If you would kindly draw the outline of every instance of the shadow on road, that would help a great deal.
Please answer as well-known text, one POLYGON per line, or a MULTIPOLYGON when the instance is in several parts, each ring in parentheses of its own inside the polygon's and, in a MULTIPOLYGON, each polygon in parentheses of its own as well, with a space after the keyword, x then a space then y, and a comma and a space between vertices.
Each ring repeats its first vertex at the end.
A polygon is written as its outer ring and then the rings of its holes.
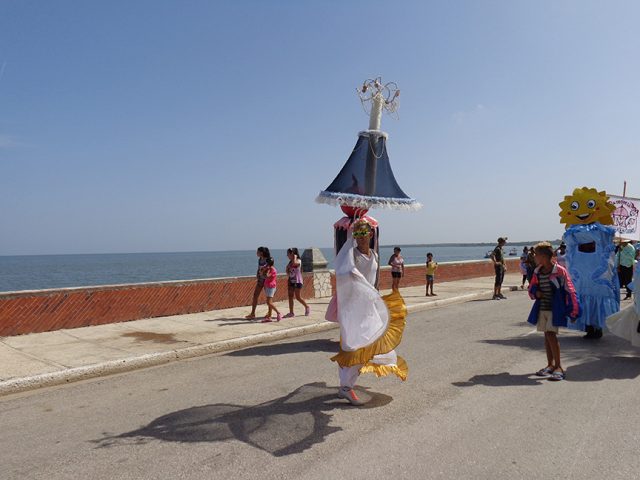
POLYGON ((567 375, 566 381, 588 382, 597 381, 608 379, 617 380, 624 380, 637 378, 640 374, 640 358, 635 357, 607 356, 598 359, 571 366, 566 369, 567 375))
POLYGON ((220 317, 218 318, 204 319, 205 322, 215 322, 219 324, 219 326, 245 325, 255 323, 255 320, 251 320, 240 317, 220 317))
MULTIPOLYGON (((611 335, 606 336, 599 340, 586 340, 575 335, 560 338, 561 352, 564 364, 572 363, 573 365, 564 366, 566 373, 566 382, 593 382, 607 379, 618 380, 634 379, 640 376, 640 350, 633 347, 627 342, 611 335)), ((464 382, 453 382, 453 386, 466 387, 478 385, 493 386, 525 386, 538 385, 547 379, 533 376, 533 372, 522 375, 513 375, 506 372, 495 374, 477 375, 464 382)), ((542 337, 538 335, 532 336, 485 340, 481 341, 486 344, 521 348, 540 352, 541 365, 545 363, 545 353, 542 337)))
POLYGON ((311 340, 276 344, 261 345, 227 353, 225 356, 241 357, 246 356, 267 356, 291 354, 306 352, 321 352, 338 353, 338 342, 333 341, 326 339, 311 340))
POLYGON ((521 375, 513 375, 506 372, 496 374, 477 375, 464 382, 453 382, 452 385, 460 387, 467 387, 479 385, 499 387, 504 386, 528 386, 539 385, 544 378, 533 377, 529 374, 521 375))
MULTIPOLYGON (((574 334, 563 336, 561 332, 559 338, 562 358, 572 361, 583 361, 595 357, 610 357, 618 355, 634 357, 640 356, 640 349, 631 346, 630 343, 623 340, 608 333, 602 338, 598 340, 588 340, 574 334)), ((482 343, 501 346, 522 348, 533 351, 538 351, 544 356, 544 346, 542 334, 535 334, 522 337, 515 337, 503 339, 498 339, 482 340, 482 343)))
POLYGON ((288 395, 254 406, 247 406, 232 404, 215 404, 193 407, 168 414, 158 418, 142 428, 115 436, 109 436, 93 441, 100 448, 111 447, 121 445, 144 444, 156 439, 170 442, 218 442, 236 439, 278 457, 300 453, 316 444, 324 441, 327 436, 343 429, 329 425, 332 416, 329 412, 336 409, 351 408, 368 409, 381 407, 392 402, 392 397, 358 388, 359 396, 368 401, 363 407, 352 407, 336 397, 337 389, 328 387, 325 383, 311 383, 300 387, 288 395))

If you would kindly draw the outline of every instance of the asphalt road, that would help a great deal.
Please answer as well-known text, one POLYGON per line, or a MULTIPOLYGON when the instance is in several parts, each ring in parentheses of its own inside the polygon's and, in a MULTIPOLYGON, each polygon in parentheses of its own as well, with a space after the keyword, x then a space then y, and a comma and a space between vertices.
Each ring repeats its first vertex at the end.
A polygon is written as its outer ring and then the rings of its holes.
POLYGON ((323 479, 518 479, 638 478, 640 470, 640 352, 610 335, 591 343, 570 332, 560 337, 568 380, 556 384, 530 375, 546 364, 541 337, 524 322, 531 304, 524 292, 513 292, 506 301, 477 301, 411 314, 400 351, 410 366, 409 379, 404 383, 394 378, 361 377, 363 395, 371 399, 366 407, 351 407, 336 398, 337 371, 328 358, 335 349, 335 331, 247 349, 0 399, 0 479, 323 479))

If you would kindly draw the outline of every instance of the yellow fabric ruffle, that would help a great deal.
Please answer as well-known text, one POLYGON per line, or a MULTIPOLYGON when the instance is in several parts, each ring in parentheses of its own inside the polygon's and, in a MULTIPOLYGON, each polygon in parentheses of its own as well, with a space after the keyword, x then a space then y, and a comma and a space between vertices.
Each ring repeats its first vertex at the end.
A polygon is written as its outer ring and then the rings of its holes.
POLYGON ((360 371, 363 373, 368 372, 376 373, 379 377, 393 372, 405 381, 408 369, 406 362, 398 356, 398 366, 388 366, 369 363, 372 358, 376 355, 388 353, 396 348, 400 343, 406 322, 407 310, 403 299, 398 290, 393 292, 388 295, 382 297, 389 311, 389 323, 387 329, 383 335, 371 344, 354 351, 344 351, 340 349, 339 353, 330 359, 336 362, 342 367, 347 367, 357 365, 363 365, 360 371))
POLYGON ((377 377, 381 377, 394 374, 402 380, 406 380, 408 375, 408 366, 406 362, 402 357, 398 356, 396 365, 380 365, 370 362, 359 369, 360 373, 374 373, 377 377))

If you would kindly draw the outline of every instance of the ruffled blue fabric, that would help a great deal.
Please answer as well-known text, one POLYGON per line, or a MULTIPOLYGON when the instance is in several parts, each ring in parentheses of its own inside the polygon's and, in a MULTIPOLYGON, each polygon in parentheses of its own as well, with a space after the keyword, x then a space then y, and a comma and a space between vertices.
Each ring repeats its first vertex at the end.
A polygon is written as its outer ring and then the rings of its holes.
POLYGON ((583 295, 578 294, 581 310, 581 314, 575 322, 568 322, 568 328, 581 331, 584 331, 588 325, 601 329, 605 327, 605 322, 607 317, 619 311, 620 307, 620 302, 612 298, 583 295))
POLYGON ((581 314, 575 323, 569 323, 569 328, 580 330, 585 330, 585 326, 592 326, 596 328, 604 328, 606 317, 619 311, 620 307, 619 282, 615 264, 615 247, 613 243, 615 228, 602 225, 598 221, 591 224, 572 226, 566 230, 563 239, 567 246, 566 258, 568 270, 573 281, 580 304, 581 314), (579 251, 579 244, 594 243, 596 248, 592 254, 579 251))

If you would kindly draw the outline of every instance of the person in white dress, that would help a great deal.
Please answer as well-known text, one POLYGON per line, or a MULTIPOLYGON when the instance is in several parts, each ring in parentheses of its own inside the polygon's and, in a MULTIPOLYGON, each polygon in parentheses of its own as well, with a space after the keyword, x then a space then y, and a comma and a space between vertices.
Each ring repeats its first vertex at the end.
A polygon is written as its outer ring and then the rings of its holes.
POLYGON ((373 228, 367 221, 362 219, 355 222, 349 232, 347 241, 336 257, 336 294, 328 310, 327 319, 339 321, 340 327, 340 352, 330 359, 338 363, 340 384, 338 396, 347 400, 354 405, 363 405, 353 388, 361 373, 370 372, 380 376, 385 376, 392 373, 405 381, 408 369, 406 362, 396 354, 395 349, 400 342, 404 328, 406 315, 406 308, 399 291, 394 291, 389 295, 382 297, 375 287, 378 274, 378 256, 370 247, 370 242, 373 235, 373 228))

